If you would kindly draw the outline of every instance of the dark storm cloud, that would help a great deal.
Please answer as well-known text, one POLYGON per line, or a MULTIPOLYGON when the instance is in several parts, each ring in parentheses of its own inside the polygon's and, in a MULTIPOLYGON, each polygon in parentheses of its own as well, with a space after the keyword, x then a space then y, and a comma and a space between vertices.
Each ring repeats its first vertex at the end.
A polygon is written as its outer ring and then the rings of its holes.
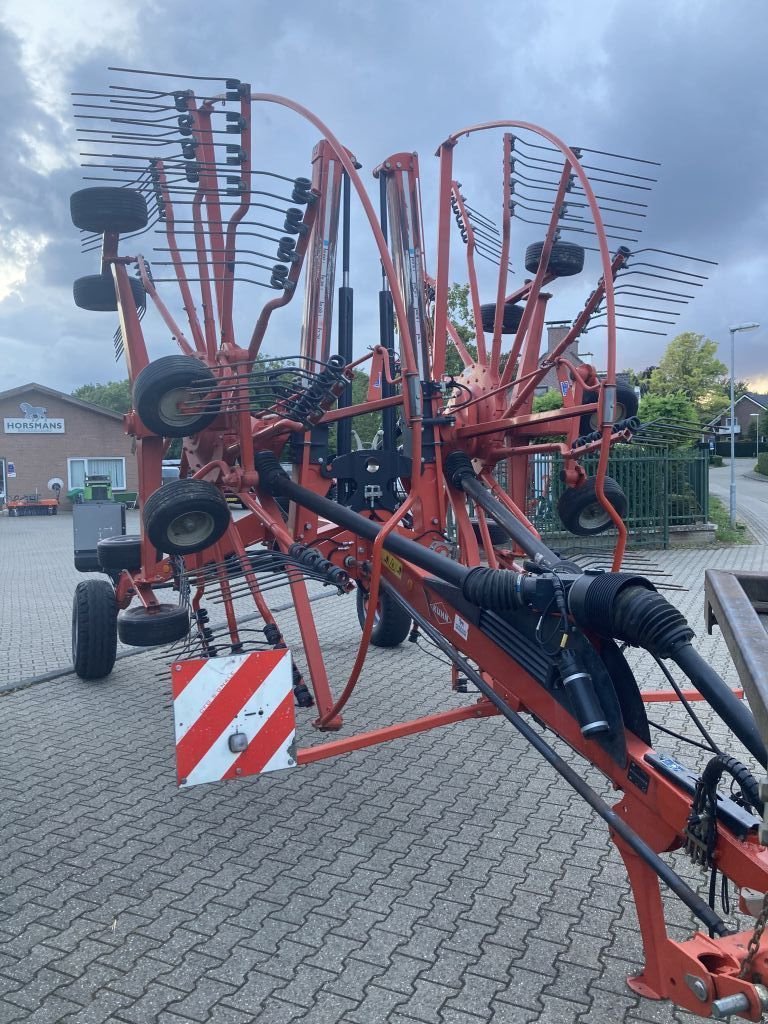
MULTIPOLYGON (((418 149, 421 159, 428 246, 434 252, 435 147, 449 131, 479 121, 505 116, 537 121, 573 143, 661 160, 662 166, 643 241, 716 260, 721 264, 679 325, 727 341, 727 324, 754 318, 768 327, 764 282, 766 204, 762 171, 768 136, 761 81, 768 17, 758 0, 738 4, 550 2, 417 5, 405 1, 241 5, 230 0, 197 10, 175 0, 142 8, 140 56, 124 54, 115 38, 105 50, 68 69, 69 86, 78 91, 100 90, 109 79, 106 63, 238 76, 260 89, 289 95, 313 108, 363 162, 370 188, 370 168, 391 152, 418 149)), ((5 375, 17 384, 36 375, 45 383, 68 389, 87 379, 114 377, 123 371, 112 364, 106 320, 73 309, 70 288, 72 277, 96 271, 96 256, 81 256, 68 214, 68 193, 83 183, 75 167, 45 175, 20 170, 25 133, 60 146, 73 137, 34 103, 17 60, 18 43, 6 33, 0 35, 5 118, 0 129, 0 185, 4 221, 51 237, 19 300, 7 299, 0 307, 5 375)), ((258 112, 260 166, 304 174, 317 132, 275 107, 258 112)), ((374 341, 378 265, 373 248, 358 220, 353 269, 360 348, 374 341)), ((457 159, 461 179, 481 204, 497 205, 498 152, 462 143, 457 159)), ((665 340, 625 334, 619 363, 640 366, 659 359, 665 340)), ((740 336, 738 375, 768 373, 761 331, 740 336)), ((299 300, 277 318, 272 349, 295 350, 299 300)), ((569 282, 553 305, 555 315, 574 315, 594 281, 569 282)), ((247 318, 255 316, 258 294, 244 293, 247 318)), ((152 328, 152 345, 165 345, 167 332, 152 328)), ((597 331, 583 347, 600 349, 597 331)))

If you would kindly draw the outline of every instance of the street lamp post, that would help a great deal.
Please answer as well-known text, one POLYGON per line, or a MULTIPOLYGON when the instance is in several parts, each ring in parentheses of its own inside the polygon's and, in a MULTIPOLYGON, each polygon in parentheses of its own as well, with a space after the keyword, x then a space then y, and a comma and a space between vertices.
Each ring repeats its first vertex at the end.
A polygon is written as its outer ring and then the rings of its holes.
POLYGON ((756 444, 756 452, 755 454, 756 460, 759 456, 759 427, 760 413, 752 413, 749 418, 754 418, 757 420, 756 425, 756 432, 755 436, 756 444))
POLYGON ((757 323, 752 322, 742 324, 729 328, 731 343, 730 353, 731 359, 730 388, 730 429, 731 435, 730 488, 729 519, 731 527, 735 527, 736 519, 736 487, 735 464, 735 396, 734 392, 735 374, 735 336, 737 332, 754 330, 761 326, 757 323))

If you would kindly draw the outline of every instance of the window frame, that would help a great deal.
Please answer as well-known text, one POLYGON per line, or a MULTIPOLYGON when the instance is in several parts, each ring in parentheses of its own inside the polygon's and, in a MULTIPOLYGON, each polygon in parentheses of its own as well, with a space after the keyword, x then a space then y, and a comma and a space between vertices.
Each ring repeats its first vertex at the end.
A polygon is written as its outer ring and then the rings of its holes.
POLYGON ((123 482, 122 486, 112 486, 115 493, 127 491, 126 458, 123 456, 105 455, 88 457, 84 456, 75 456, 67 458, 67 476, 68 490, 73 490, 77 485, 72 484, 72 462, 85 462, 85 468, 84 476, 88 476, 88 471, 87 466, 90 461, 103 461, 120 462, 122 465, 122 478, 123 482))

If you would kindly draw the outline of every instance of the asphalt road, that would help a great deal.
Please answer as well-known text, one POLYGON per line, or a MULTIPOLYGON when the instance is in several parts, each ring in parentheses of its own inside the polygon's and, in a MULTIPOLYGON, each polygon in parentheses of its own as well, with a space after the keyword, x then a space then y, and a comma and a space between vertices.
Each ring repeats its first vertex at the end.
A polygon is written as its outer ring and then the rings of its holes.
MULTIPOLYGON (((768 544, 768 477, 760 478, 753 473, 755 460, 743 459, 735 459, 736 481, 736 501, 738 518, 745 522, 755 536, 764 544, 768 544)), ((724 467, 710 469, 710 491, 720 497, 729 507, 730 491, 730 461, 726 459, 724 467)))

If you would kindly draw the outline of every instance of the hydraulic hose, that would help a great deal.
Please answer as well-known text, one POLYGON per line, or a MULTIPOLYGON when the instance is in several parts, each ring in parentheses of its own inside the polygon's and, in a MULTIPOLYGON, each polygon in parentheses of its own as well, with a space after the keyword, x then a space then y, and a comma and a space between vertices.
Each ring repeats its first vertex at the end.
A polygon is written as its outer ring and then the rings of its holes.
POLYGON ((690 644, 695 634, 683 615, 644 578, 623 573, 585 573, 574 580, 569 591, 569 609, 577 624, 602 636, 617 639, 648 650, 657 657, 674 661, 738 738, 763 767, 768 763, 768 754, 749 708, 738 699, 718 674, 690 644))
MULTIPOLYGON (((532 602, 529 593, 536 585, 536 577, 510 571, 481 567, 469 568, 392 531, 383 543, 385 550, 416 565, 440 579, 459 588, 466 599, 480 607, 500 611, 521 607, 532 602)), ((255 463, 260 479, 260 486, 273 495, 284 495, 302 506, 368 540, 375 541, 382 526, 352 510, 317 494, 292 481, 272 452, 256 452, 255 463)))
POLYGON ((533 747, 609 826, 656 874, 701 921, 716 934, 721 936, 729 934, 728 926, 715 912, 638 834, 623 818, 607 805, 578 772, 565 761, 493 688, 483 677, 450 643, 442 634, 415 609, 386 581, 382 581, 383 589, 408 612, 420 629, 459 669, 533 747))
POLYGON ((560 561, 557 555, 519 521, 477 478, 470 459, 464 452, 456 450, 448 455, 444 463, 444 474, 453 487, 463 491, 502 527, 512 540, 536 563, 551 568, 560 561))

